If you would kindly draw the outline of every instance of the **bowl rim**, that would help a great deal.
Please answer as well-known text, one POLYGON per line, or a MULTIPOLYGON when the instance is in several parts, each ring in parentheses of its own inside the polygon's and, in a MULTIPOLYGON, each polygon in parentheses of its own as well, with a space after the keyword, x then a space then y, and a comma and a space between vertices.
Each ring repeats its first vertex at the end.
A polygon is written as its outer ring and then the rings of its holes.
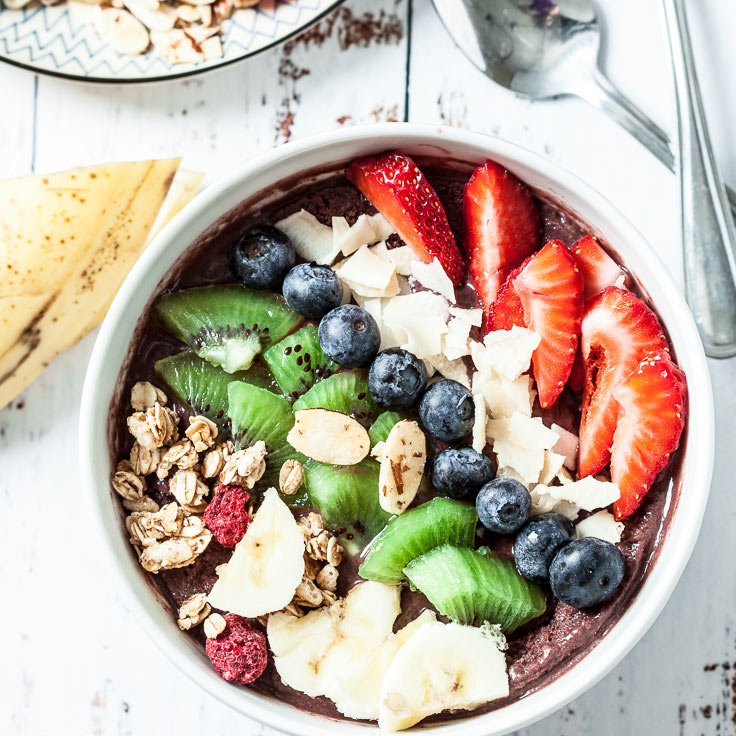
MULTIPOLYGON (((614 668, 643 636, 663 609, 682 573, 695 545, 707 503, 714 458, 714 409, 708 367, 698 333, 685 301, 659 256, 622 213, 600 193, 566 169, 525 148, 492 136, 448 127, 407 123, 384 123, 323 132, 267 151, 208 187, 167 224, 140 257, 116 295, 99 332, 91 356, 82 394, 79 435, 81 471, 100 543, 117 578, 119 593, 141 626, 168 658, 205 691, 247 717, 296 736, 365 733, 366 724, 334 720, 301 711, 271 697, 225 683, 209 666, 200 649, 176 629, 144 579, 121 530, 109 487, 109 452, 100 457, 100 437, 107 446, 107 421, 109 404, 121 366, 109 367, 111 347, 120 342, 118 329, 147 274, 170 252, 180 255, 192 241, 178 236, 197 221, 215 222, 220 216, 219 201, 235 196, 241 186, 277 165, 285 166, 317 151, 327 163, 330 151, 342 145, 369 146, 373 151, 420 146, 478 148, 478 156, 505 159, 515 166, 532 170, 583 202, 587 210, 612 223, 620 233, 624 264, 639 263, 632 271, 640 279, 643 269, 649 276, 641 281, 646 290, 660 295, 653 300, 659 312, 668 312, 665 322, 681 363, 686 362, 690 403, 688 428, 697 422, 698 432, 688 431, 680 485, 689 491, 679 499, 651 570, 625 612, 591 651, 539 690, 496 710, 420 729, 427 736, 488 736, 522 728, 556 711, 593 686, 614 668)), ((171 264, 162 269, 155 283, 169 270, 171 264)))

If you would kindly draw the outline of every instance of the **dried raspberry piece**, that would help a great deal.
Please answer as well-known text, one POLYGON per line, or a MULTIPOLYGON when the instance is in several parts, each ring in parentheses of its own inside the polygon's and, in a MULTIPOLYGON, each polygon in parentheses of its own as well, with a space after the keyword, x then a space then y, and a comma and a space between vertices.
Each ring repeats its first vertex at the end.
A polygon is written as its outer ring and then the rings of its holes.
POLYGON ((236 614, 223 614, 228 626, 215 639, 206 639, 206 652, 213 666, 220 676, 228 682, 248 684, 254 681, 263 673, 268 661, 266 638, 262 632, 256 629, 245 619, 236 614))
POLYGON ((205 510, 203 517, 204 523, 219 543, 225 547, 232 547, 239 542, 246 533, 250 520, 245 507, 250 498, 250 494, 240 486, 222 484, 217 487, 214 497, 205 510))

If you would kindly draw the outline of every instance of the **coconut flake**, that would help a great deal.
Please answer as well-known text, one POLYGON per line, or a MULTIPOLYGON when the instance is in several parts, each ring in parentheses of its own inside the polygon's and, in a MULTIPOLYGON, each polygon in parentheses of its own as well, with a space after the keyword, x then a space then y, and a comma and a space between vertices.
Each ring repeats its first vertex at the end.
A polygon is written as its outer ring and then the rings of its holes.
POLYGON ((568 501, 587 511, 592 511, 607 507, 620 498, 620 491, 617 485, 608 481, 602 481, 590 475, 580 480, 564 485, 550 487, 548 492, 553 498, 568 501))
POLYGON ((463 361, 459 359, 451 361, 441 354, 426 357, 425 363, 429 363, 435 371, 445 378, 456 381, 470 390, 471 385, 467 367, 463 361))
POLYGON ((298 255, 307 261, 313 262, 324 265, 329 265, 333 263, 339 252, 335 247, 332 228, 322 224, 310 213, 303 209, 275 223, 275 227, 285 233, 291 241, 298 255))
POLYGON ((480 327, 482 324, 482 319, 483 313, 482 309, 478 308, 466 309, 452 306, 448 309, 451 315, 473 326, 480 327))
POLYGON ((620 542, 622 533, 624 529, 624 524, 616 521, 611 513, 605 510, 602 510, 579 522, 576 526, 577 537, 595 537, 609 542, 613 544, 620 542))
POLYGON ((578 444, 579 440, 578 436, 572 433, 556 424, 552 424, 550 428, 559 435, 559 439, 552 449, 556 452, 565 456, 565 460, 564 465, 573 471, 576 467, 577 461, 578 444))
POLYGON ((439 260, 435 257, 430 263, 425 263, 417 259, 411 263, 411 275, 424 287, 443 296, 450 302, 455 302, 455 294, 454 287, 450 279, 447 275, 439 260))
POLYGON ((395 297, 387 301, 383 310, 383 320, 389 327, 402 329, 407 335, 407 342, 401 346, 420 358, 426 358, 442 353, 442 337, 447 331, 448 303, 443 297, 427 292, 420 292, 395 297))
POLYGON ((469 337, 471 325, 457 318, 451 318, 447 325, 447 333, 443 338, 443 353, 448 359, 453 360, 463 357, 470 354, 469 341, 469 337))
POLYGON ((475 409, 474 420, 472 431, 472 447, 477 452, 482 452, 487 442, 486 437, 487 412, 484 398, 480 392, 474 392, 473 397, 475 409))

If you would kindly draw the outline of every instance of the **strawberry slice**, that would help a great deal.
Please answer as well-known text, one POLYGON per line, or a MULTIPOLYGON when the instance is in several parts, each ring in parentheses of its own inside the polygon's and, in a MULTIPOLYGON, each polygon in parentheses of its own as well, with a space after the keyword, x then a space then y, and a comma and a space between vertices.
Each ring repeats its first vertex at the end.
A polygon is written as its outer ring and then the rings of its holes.
POLYGON ((608 287, 586 305, 582 323, 581 347, 584 365, 584 379, 579 451, 579 474, 580 478, 599 472, 608 464, 619 410, 618 402, 613 398, 613 390, 634 371, 645 356, 667 348, 667 341, 656 316, 643 302, 627 290, 616 287, 608 287))
POLYGON ((465 270, 464 263, 451 231, 446 214, 435 191, 411 158, 399 152, 388 152, 355 160, 347 168, 347 177, 391 224, 402 239, 417 255, 423 262, 428 263, 437 258, 448 276, 456 286, 461 284, 465 270))
POLYGON ((630 376, 614 389, 613 396, 620 406, 620 410, 611 452, 611 480, 619 486, 622 495, 614 505, 616 519, 628 518, 636 511, 659 474, 668 464, 671 454, 677 449, 685 423, 687 392, 685 377, 666 351, 662 350, 646 356, 630 376))
POLYGON ((527 327, 541 336, 540 343, 532 355, 532 363, 541 407, 546 408, 554 404, 568 380, 578 346, 583 308, 583 282, 574 259, 562 242, 551 239, 542 249, 514 271, 498 293, 498 297, 491 310, 491 329, 509 329, 514 325, 527 327))
POLYGON ((613 260, 591 235, 586 235, 576 242, 570 249, 574 255, 584 279, 586 301, 590 300, 608 286, 623 285, 627 273, 613 260))
POLYGON ((538 210, 526 186, 499 164, 489 160, 473 173, 465 187, 463 207, 465 238, 465 250, 469 260, 469 269, 481 302, 486 312, 486 320, 490 319, 490 309, 502 284, 506 281, 511 271, 537 249, 541 234, 541 222, 538 210))

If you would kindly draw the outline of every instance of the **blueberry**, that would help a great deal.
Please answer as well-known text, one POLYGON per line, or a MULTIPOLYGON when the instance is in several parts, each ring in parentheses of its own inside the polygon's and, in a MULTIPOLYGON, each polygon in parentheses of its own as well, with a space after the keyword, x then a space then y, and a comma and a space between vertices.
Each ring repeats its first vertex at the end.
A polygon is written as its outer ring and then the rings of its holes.
POLYGON ((241 234, 231 250, 231 265, 236 276, 247 288, 280 290, 285 274, 293 267, 295 260, 295 250, 288 236, 272 226, 256 226, 241 234))
POLYGON ((513 549, 516 567, 521 575, 535 582, 546 582, 549 578, 549 567, 560 548, 574 538, 575 528, 571 521, 559 513, 547 513, 532 518, 518 533, 515 540, 513 549))
POLYGON ((571 541, 558 551, 549 568, 549 578, 553 594, 561 601, 573 607, 582 608, 595 605, 609 599, 624 577, 625 566, 623 555, 616 546, 607 541, 592 537, 586 537, 571 541))
POLYGON ((282 292, 288 306, 294 311, 308 318, 315 319, 320 319, 328 312, 340 305, 343 294, 343 286, 336 274, 329 266, 312 263, 301 263, 292 268, 287 274, 283 282, 282 292))
POLYGON ((427 380, 426 368, 423 362, 410 352, 399 348, 390 348, 379 353, 371 365, 368 375, 368 387, 372 398, 380 406, 386 409, 395 410, 408 409, 415 405, 426 386, 427 380))
POLYGON ((318 330, 318 338, 323 351, 334 361, 341 365, 351 367, 364 367, 370 364, 376 355, 380 344, 380 333, 376 321, 368 312, 352 304, 347 304, 333 309, 322 318, 318 330))
POLYGON ((421 421, 429 434, 436 438, 449 443, 458 441, 467 435, 472 427, 474 419, 474 403, 470 391, 456 381, 444 379, 431 385, 424 394, 420 402, 418 410, 421 421))
POLYGON ((468 445, 456 448, 449 448, 437 454, 432 461, 431 470, 431 484, 440 495, 460 500, 470 500, 474 499, 480 488, 495 476, 496 468, 495 462, 489 457, 476 451, 468 445))
POLYGON ((480 521, 486 529, 492 532, 503 534, 515 532, 528 521, 531 511, 531 495, 525 486, 517 480, 509 478, 497 478, 486 483, 480 490, 476 499, 476 508, 480 521))

